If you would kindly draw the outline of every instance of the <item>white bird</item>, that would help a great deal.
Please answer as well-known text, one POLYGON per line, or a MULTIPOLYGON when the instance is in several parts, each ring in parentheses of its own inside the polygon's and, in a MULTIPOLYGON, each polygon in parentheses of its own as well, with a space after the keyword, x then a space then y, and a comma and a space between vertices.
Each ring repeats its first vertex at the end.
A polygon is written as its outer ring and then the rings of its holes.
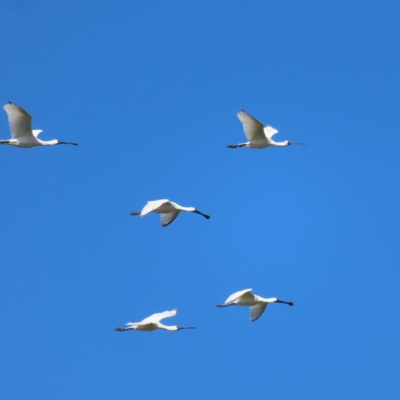
POLYGON ((144 331, 153 331, 159 329, 170 331, 176 331, 184 329, 195 329, 195 327, 191 327, 169 326, 164 325, 159 321, 165 318, 175 316, 177 313, 177 309, 170 311, 166 311, 159 313, 154 314, 146 318, 140 322, 136 322, 132 321, 127 323, 127 327, 118 327, 114 329, 117 331, 137 330, 144 331))
POLYGON ((260 149, 265 148, 270 146, 281 147, 288 146, 292 144, 305 145, 302 143, 292 142, 288 141, 278 142, 273 141, 272 138, 278 131, 270 125, 268 125, 264 128, 263 124, 248 114, 242 109, 237 115, 239 119, 243 125, 244 132, 249 142, 241 143, 237 145, 229 145, 226 147, 231 148, 244 147, 260 149))
POLYGON ((12 136, 12 139, 8 140, 0 140, 0 144, 6 144, 23 148, 31 148, 37 146, 50 146, 62 144, 66 144, 77 145, 77 143, 65 142, 58 140, 43 141, 37 138, 42 131, 43 130, 32 130, 31 123, 32 119, 31 115, 22 108, 8 101, 4 108, 8 115, 9 123, 12 136))
POLYGON ((295 304, 292 302, 288 302, 280 300, 276 298, 263 298, 250 292, 253 290, 251 289, 244 289, 246 290, 239 291, 233 294, 228 297, 224 304, 218 304, 217 307, 225 307, 234 305, 243 306, 250 306, 250 317, 251 321, 255 321, 262 315, 266 308, 269 303, 284 303, 292 306, 295 304))
POLYGON ((174 202, 172 202, 166 199, 161 200, 149 201, 145 207, 143 208, 141 212, 130 212, 132 216, 140 215, 142 217, 152 212, 156 213, 161 214, 161 226, 165 227, 172 223, 181 211, 187 212, 191 212, 199 214, 203 216, 208 220, 211 216, 204 214, 193 207, 183 207, 174 202))

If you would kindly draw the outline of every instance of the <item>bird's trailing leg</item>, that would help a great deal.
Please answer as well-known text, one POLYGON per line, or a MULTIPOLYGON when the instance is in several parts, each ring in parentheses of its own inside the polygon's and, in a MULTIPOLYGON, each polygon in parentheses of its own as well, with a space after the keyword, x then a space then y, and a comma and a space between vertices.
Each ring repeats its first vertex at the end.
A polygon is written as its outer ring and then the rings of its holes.
POLYGON ((8 140, 0 140, 0 144, 10 144, 10 141, 8 140))
POLYGON ((224 304, 226 303, 222 304, 217 304, 216 307, 226 307, 236 304, 232 302, 233 303, 224 304))
POLYGON ((231 148, 236 148, 240 146, 236 145, 229 145, 226 147, 231 148))
POLYGON ((125 331, 131 329, 129 328, 121 327, 117 327, 116 326, 115 331, 125 331))
POLYGON ((136 212, 131 212, 130 215, 133 216, 140 215, 141 213, 142 212, 138 212, 134 211, 136 212))

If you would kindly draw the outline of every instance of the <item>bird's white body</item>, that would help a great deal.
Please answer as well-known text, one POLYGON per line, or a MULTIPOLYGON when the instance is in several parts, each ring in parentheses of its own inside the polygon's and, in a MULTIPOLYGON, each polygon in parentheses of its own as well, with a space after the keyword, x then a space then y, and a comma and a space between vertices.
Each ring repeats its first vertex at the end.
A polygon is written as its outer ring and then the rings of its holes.
POLYGON ((22 148, 31 148, 37 146, 52 146, 62 144, 68 144, 77 145, 76 143, 64 142, 57 140, 43 141, 37 138, 42 131, 43 130, 32 130, 31 123, 32 119, 31 115, 22 108, 8 101, 4 108, 8 115, 9 123, 12 136, 12 139, 6 140, 0 140, 0 144, 6 144, 22 148))
POLYGON ((193 207, 184 207, 174 202, 172 202, 167 199, 163 199, 161 200, 149 201, 146 205, 141 212, 132 212, 131 215, 139 215, 142 217, 152 212, 156 213, 161 214, 161 225, 164 227, 168 225, 173 222, 180 212, 192 212, 197 213, 202 215, 207 219, 211 218, 208 215, 204 214, 197 210, 193 207))
POLYGON ((194 327, 189 327, 169 326, 163 325, 160 321, 165 318, 175 316, 177 313, 177 309, 172 310, 154 314, 146 318, 140 322, 128 322, 126 327, 118 327, 114 330, 121 331, 133 330, 146 331, 153 331, 159 329, 170 331, 175 331, 183 329, 194 329, 194 327))
POLYGON ((243 125, 244 132, 248 140, 248 142, 237 144, 239 145, 229 145, 230 148, 243 147, 261 149, 271 146, 280 147, 284 147, 293 144, 298 144, 303 145, 302 143, 298 143, 287 141, 280 142, 276 142, 271 138, 279 131, 270 125, 265 126, 264 128, 263 124, 248 114, 242 109, 237 115, 239 119, 243 125))
POLYGON ((225 307, 234 305, 241 306, 250 306, 250 317, 251 321, 257 320, 263 313, 268 305, 269 304, 278 302, 287 304, 292 306, 294 303, 280 300, 277 298, 264 298, 260 296, 256 295, 252 293, 252 289, 247 289, 236 292, 228 297, 224 304, 216 305, 219 307, 225 307))

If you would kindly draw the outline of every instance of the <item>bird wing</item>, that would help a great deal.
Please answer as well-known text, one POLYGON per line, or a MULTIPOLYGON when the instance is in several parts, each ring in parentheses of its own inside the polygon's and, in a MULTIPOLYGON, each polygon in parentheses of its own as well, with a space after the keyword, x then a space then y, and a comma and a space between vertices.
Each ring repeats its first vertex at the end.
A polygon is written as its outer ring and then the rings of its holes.
POLYGON ((160 312, 162 313, 156 313, 144 319, 141 323, 147 323, 158 322, 163 319, 169 317, 175 316, 177 313, 177 309, 173 309, 175 310, 160 312))
POLYGON ((225 302, 225 304, 226 304, 247 293, 249 293, 252 297, 253 295, 251 293, 252 289, 246 289, 237 292, 229 296, 225 302))
POLYGON ((270 139, 277 133, 278 133, 278 130, 274 128, 270 125, 267 125, 264 129, 264 133, 266 137, 270 139))
POLYGON ((165 227, 172 223, 176 217, 179 215, 179 211, 171 211, 173 212, 165 213, 161 214, 161 224, 164 228, 165 227))
POLYGON ((144 216, 150 213, 160 207, 161 205, 166 203, 170 201, 166 199, 161 199, 163 200, 149 201, 146 205, 142 210, 140 215, 143 217, 144 216))
POLYGON ((37 138, 40 133, 43 131, 41 130, 32 130, 32 134, 37 138))
POLYGON ((262 315, 266 308, 268 304, 269 303, 261 303, 250 307, 250 317, 251 321, 255 321, 256 320, 262 315))
POLYGON ((240 121, 242 122, 245 135, 249 141, 260 140, 265 139, 264 128, 263 124, 248 114, 242 109, 237 115, 240 121))
POLYGON ((32 119, 31 115, 25 111, 25 110, 10 102, 8 102, 4 107, 4 108, 8 115, 9 122, 12 138, 16 139, 24 137, 33 137, 31 123, 32 119))

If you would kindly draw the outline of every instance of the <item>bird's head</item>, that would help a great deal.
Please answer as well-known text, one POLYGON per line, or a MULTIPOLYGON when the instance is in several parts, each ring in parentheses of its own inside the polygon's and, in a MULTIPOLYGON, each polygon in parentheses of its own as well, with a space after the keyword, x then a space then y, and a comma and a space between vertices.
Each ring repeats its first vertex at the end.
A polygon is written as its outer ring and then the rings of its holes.
POLYGON ((175 328, 176 331, 186 329, 194 329, 196 328, 192 326, 190 327, 185 327, 175 326, 176 330, 175 328))
POLYGON ((193 209, 192 212, 199 214, 203 216, 207 219, 210 219, 210 216, 199 211, 198 210, 191 207, 193 209))
POLYGON ((78 146, 78 144, 73 142, 65 142, 58 140, 53 141, 56 142, 53 144, 58 145, 63 144, 67 144, 71 145, 78 146))
POLYGON ((274 302, 287 304, 291 306, 295 305, 294 304, 293 302, 283 301, 279 299, 275 299, 275 300, 274 302))
POLYGON ((296 145, 306 146, 305 145, 305 144, 297 142, 286 141, 283 143, 286 143, 286 146, 295 144, 296 145))

